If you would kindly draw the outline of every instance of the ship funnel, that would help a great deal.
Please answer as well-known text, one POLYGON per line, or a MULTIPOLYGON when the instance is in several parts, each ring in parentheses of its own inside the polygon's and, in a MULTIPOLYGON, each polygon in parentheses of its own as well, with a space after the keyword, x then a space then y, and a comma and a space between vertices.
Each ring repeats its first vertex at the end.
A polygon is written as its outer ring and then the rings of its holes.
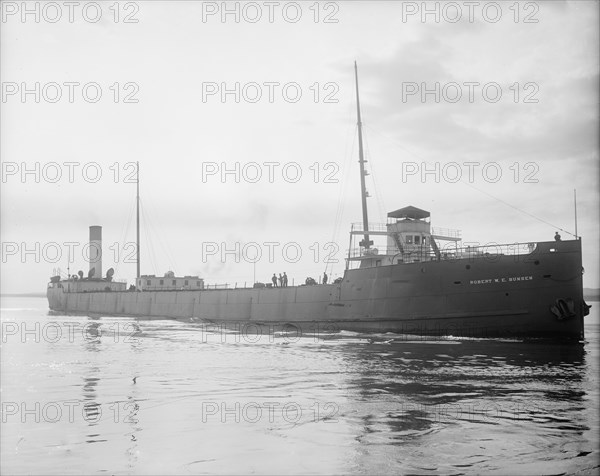
POLYGON ((90 232, 89 237, 89 252, 90 268, 88 276, 91 277, 102 278, 102 226, 90 226, 89 229, 90 232))

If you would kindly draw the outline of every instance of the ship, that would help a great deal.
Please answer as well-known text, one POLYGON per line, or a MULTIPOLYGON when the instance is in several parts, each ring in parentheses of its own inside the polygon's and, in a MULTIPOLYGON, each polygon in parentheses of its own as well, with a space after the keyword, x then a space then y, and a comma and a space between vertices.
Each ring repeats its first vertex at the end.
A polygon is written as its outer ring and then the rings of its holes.
POLYGON ((140 274, 139 217, 139 173, 137 183, 137 274, 135 285, 113 280, 114 269, 109 269, 102 277, 102 227, 90 226, 90 268, 87 275, 53 276, 46 289, 50 310, 56 313, 113 316, 132 316, 145 319, 182 319, 217 327, 256 329, 293 329, 296 334, 347 331, 375 333, 394 333, 402 336, 432 338, 549 338, 575 342, 584 341, 584 317, 590 310, 583 297, 582 239, 578 236, 571 240, 561 240, 558 235, 551 241, 461 247, 460 231, 432 227, 430 212, 411 205, 389 212, 385 224, 368 223, 366 177, 357 67, 354 63, 362 214, 362 223, 353 224, 350 231, 350 243, 343 276, 330 283, 309 279, 301 285, 277 286, 255 282, 252 287, 208 287, 200 276, 176 277, 171 271, 162 276, 140 274), (374 246, 373 236, 385 241, 384 246, 374 246))

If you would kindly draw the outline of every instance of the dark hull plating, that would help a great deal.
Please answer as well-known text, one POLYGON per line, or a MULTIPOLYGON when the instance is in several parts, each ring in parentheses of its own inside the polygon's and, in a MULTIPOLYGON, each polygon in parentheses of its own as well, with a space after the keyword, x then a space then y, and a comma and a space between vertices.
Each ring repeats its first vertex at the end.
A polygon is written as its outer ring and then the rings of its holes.
POLYGON ((251 323, 271 326, 289 324, 306 333, 337 330, 388 332, 425 336, 502 337, 546 337, 579 340, 583 338, 583 317, 586 312, 582 291, 581 240, 539 243, 532 254, 515 256, 495 255, 461 259, 423 262, 347 270, 341 283, 336 284, 267 289, 238 289, 193 291, 95 292, 65 292, 64 288, 53 287, 48 289, 49 308, 59 312, 74 313, 188 319, 217 324, 251 323), (557 316, 550 309, 560 299, 573 301, 574 313, 569 316, 557 316))

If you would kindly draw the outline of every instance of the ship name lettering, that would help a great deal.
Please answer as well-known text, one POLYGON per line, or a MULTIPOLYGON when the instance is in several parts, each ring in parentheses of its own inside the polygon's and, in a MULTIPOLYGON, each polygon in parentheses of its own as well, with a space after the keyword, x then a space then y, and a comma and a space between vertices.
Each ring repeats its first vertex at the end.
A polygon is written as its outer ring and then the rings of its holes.
POLYGON ((501 283, 512 282, 529 281, 533 280, 533 276, 517 276, 513 277, 504 278, 506 277, 498 278, 483 279, 475 280, 470 280, 470 284, 475 285, 482 284, 501 283))
POLYGON ((492 279, 483 279, 481 280, 472 280, 471 279, 470 284, 488 284, 492 282, 492 279))

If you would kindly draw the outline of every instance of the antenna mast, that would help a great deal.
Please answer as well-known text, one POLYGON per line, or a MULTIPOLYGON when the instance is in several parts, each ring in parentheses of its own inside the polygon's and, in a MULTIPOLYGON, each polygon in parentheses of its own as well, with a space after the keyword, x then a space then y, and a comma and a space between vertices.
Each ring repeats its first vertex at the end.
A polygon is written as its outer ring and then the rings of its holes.
POLYGON ((137 272, 136 281, 140 278, 141 274, 140 273, 140 207, 139 184, 139 162, 140 161, 136 162, 137 167, 136 180, 136 240, 136 256, 137 272))
POLYGON ((358 80, 357 65, 355 60, 355 76, 356 88, 357 110, 358 137, 359 141, 359 162, 360 166, 361 188, 363 224, 364 238, 360 243, 360 245, 368 250, 373 243, 369 238, 368 228, 367 195, 365 180, 366 173, 364 165, 365 162, 363 152, 362 129, 361 115, 360 111, 359 94, 358 80))
POLYGON ((575 227, 575 236, 577 240, 578 238, 577 219, 577 206, 576 189, 574 189, 574 209, 575 227))

